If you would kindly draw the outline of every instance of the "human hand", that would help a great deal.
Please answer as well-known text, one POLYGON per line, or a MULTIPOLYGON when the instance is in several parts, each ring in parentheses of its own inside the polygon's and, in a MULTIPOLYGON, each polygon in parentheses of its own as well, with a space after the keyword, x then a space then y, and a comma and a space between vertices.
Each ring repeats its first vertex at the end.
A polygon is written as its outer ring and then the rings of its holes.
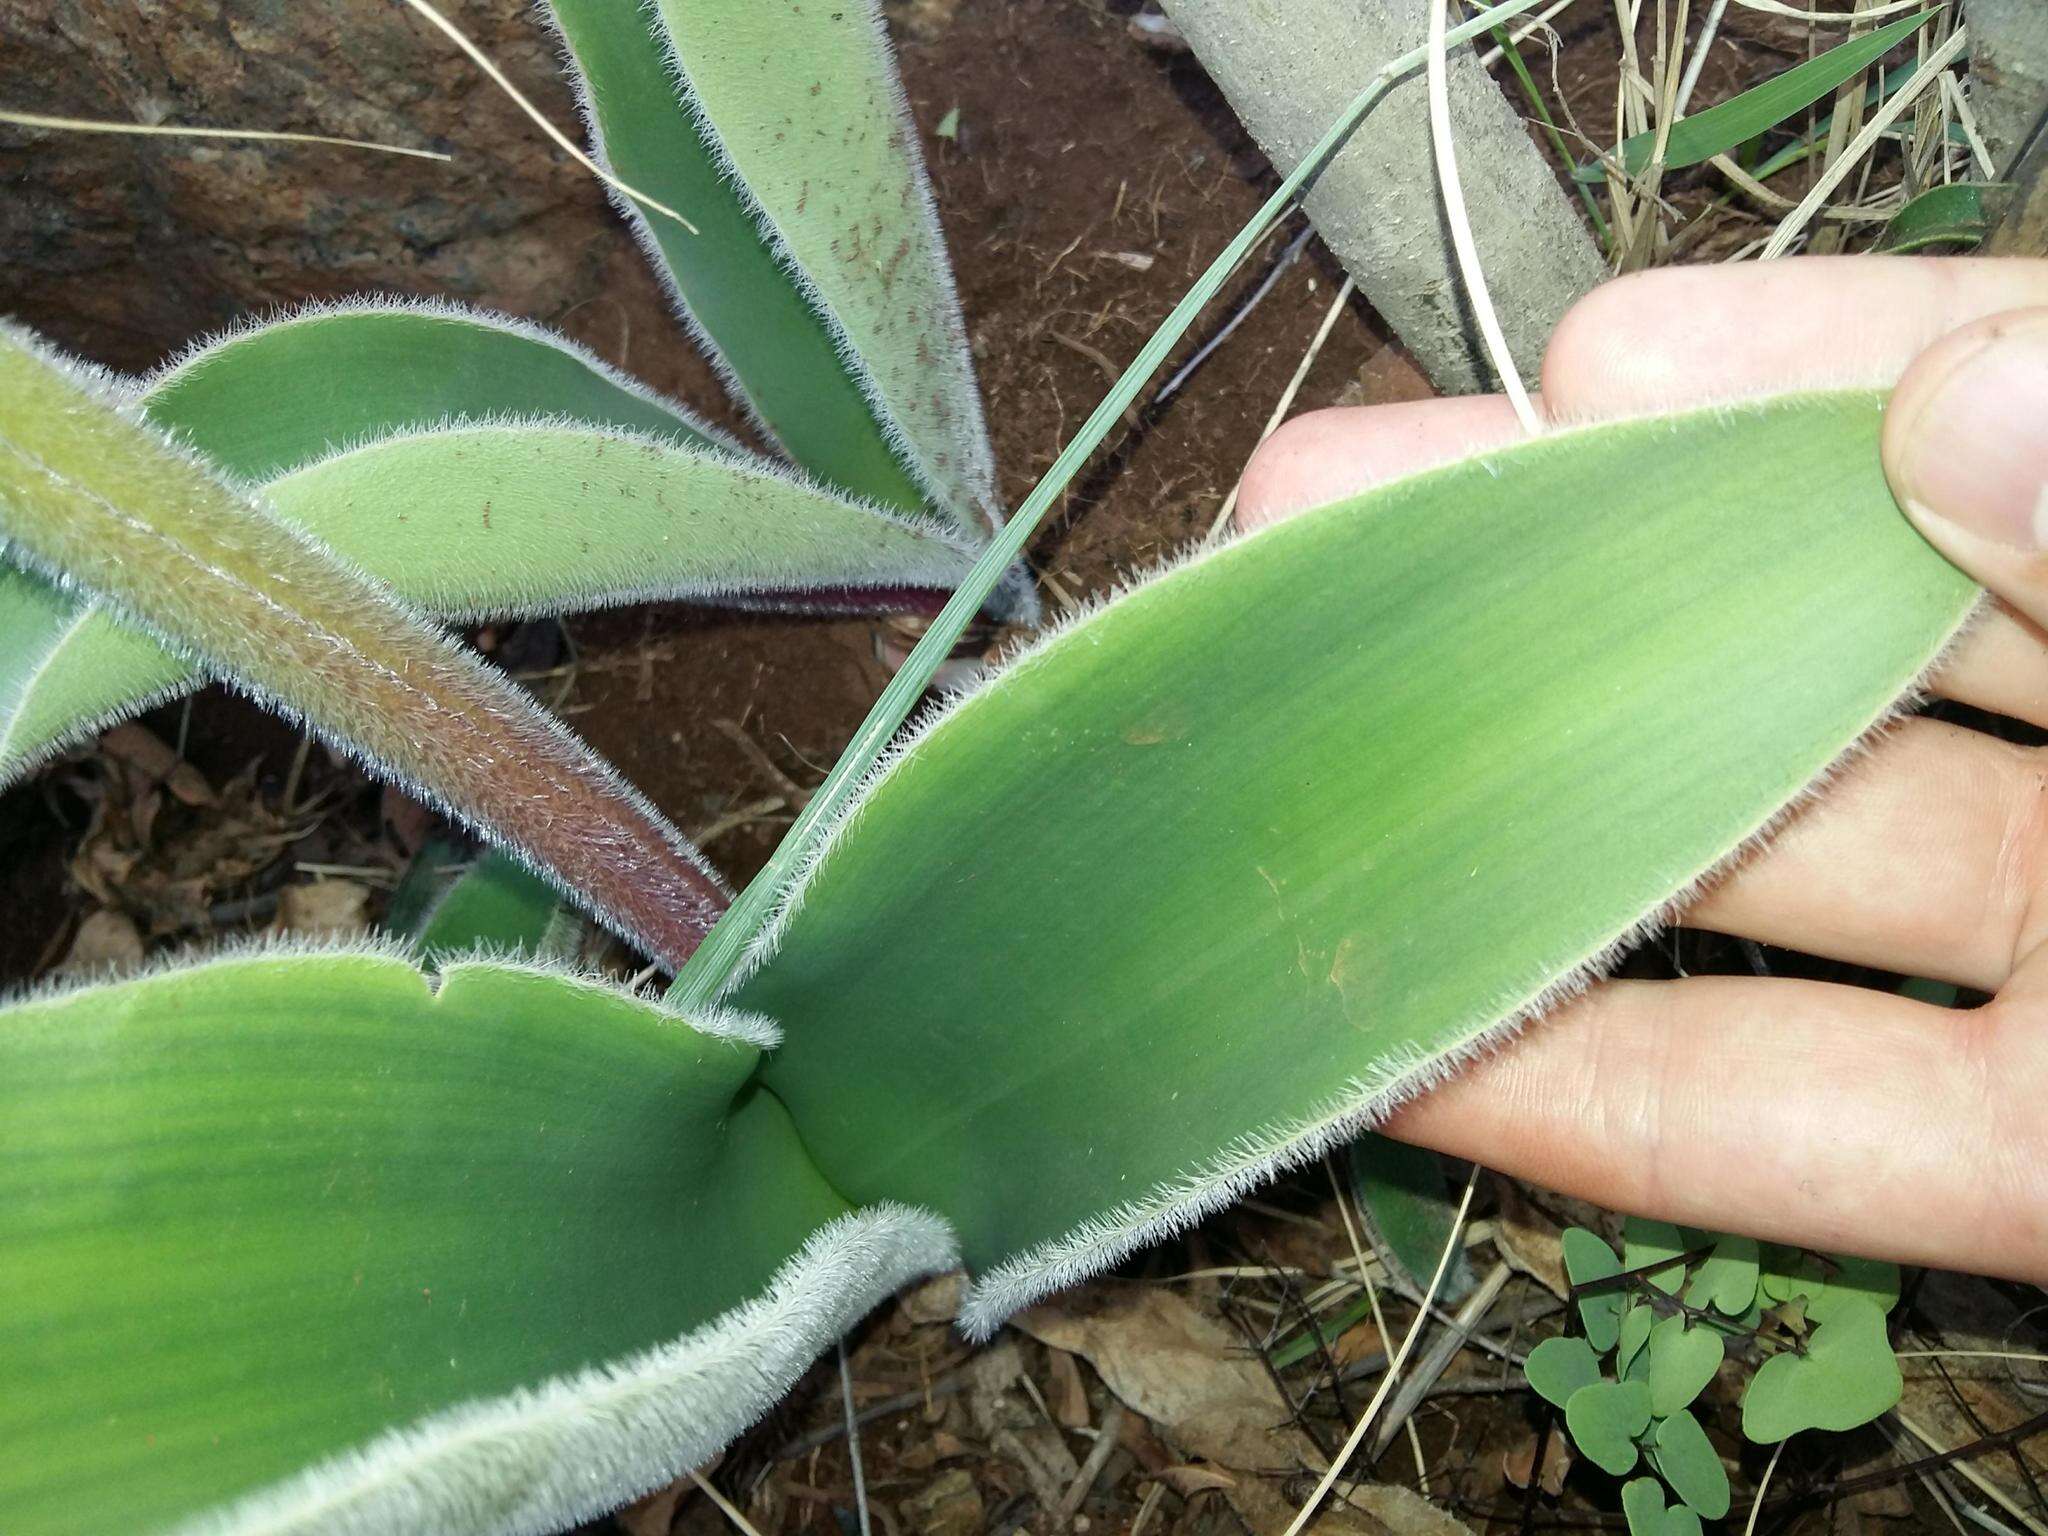
MULTIPOLYGON (((1943 1010, 1886 992, 1787 978, 1721 977, 1602 983, 1392 1117, 1387 1132, 1628 1212, 1816 1248, 2048 1282, 2048 754, 1947 723, 1909 718, 1840 770, 1822 797, 1685 911, 1681 922, 1826 957, 1952 982, 1994 994, 1975 1011, 1943 1010)), ((1618 281, 1585 298, 1561 323, 1543 363, 1542 411, 1561 424, 1802 388, 1896 386, 1884 428, 1885 466, 1896 494, 1926 538, 1998 598, 1930 680, 1933 694, 2048 728, 2048 261, 1866 258, 1670 269, 1618 281)), ((1482 397, 1317 412, 1287 424, 1251 461, 1241 490, 1239 526, 1254 526, 1522 435, 1504 398, 1482 397)))

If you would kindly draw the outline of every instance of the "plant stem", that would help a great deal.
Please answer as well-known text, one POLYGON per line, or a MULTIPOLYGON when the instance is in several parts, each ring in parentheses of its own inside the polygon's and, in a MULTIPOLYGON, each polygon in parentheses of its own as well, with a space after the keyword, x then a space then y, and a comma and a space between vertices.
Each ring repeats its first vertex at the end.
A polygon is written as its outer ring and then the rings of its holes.
MULTIPOLYGON (((1408 51, 1378 71, 1334 125, 1186 293, 976 563, 888 686, 762 871, 730 907, 678 976, 668 998, 683 1007, 710 1004, 728 988, 782 899, 793 875, 836 824, 970 621, 1036 531, 1042 519, 1205 306, 1395 82, 1425 64, 1429 50, 1425 44, 1408 51)), ((1537 5, 1541 0, 1505 0, 1447 32, 1445 46, 1460 44, 1537 5)))

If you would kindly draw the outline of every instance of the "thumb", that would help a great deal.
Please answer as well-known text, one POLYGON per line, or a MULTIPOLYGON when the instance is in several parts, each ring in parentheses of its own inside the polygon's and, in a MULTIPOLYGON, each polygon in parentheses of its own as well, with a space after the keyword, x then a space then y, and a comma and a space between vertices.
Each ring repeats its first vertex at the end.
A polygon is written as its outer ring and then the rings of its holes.
POLYGON ((1995 315, 1954 332, 1920 355, 1908 368, 1888 406, 1883 435, 1884 462, 1894 493, 1920 531, 1945 556, 2038 624, 2048 625, 2048 307, 1995 315))

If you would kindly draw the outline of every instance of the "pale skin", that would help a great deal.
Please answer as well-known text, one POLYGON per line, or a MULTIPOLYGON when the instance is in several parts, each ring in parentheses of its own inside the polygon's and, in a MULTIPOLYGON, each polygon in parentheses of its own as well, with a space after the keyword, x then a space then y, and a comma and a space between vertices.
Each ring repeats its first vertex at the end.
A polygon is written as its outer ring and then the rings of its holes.
MULTIPOLYGON (((2048 754, 1946 723, 1912 718, 1888 730, 1758 854, 1744 860, 1682 914, 1683 923, 1827 957, 1956 983, 1993 994, 1974 1011, 1943 1010, 1881 991, 1768 976, 1602 983, 1393 1117, 1389 1132, 1623 1211, 1825 1249, 2048 1283, 2048 754)), ((1560 424, 1808 386, 1896 386, 1883 432, 1886 470, 1900 503, 1927 538, 1997 599, 1929 681, 1931 693, 2048 728, 2048 261, 1843 258, 1667 270, 1613 283, 1581 302, 1560 325, 1543 362, 1541 409, 1560 424)), ((1238 521, 1253 526, 1522 434, 1505 399, 1486 397, 1315 412, 1287 424, 1247 467, 1238 521)))

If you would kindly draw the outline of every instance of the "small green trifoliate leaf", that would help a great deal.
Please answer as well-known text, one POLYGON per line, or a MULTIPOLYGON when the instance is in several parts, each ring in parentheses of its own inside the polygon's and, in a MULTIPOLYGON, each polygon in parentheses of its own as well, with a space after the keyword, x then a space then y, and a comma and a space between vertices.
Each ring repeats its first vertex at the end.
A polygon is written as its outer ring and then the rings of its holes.
MULTIPOLYGON (((1589 1229, 1570 1227, 1562 1232, 1561 1246, 1567 1273, 1574 1287, 1585 1287, 1609 1280, 1623 1271, 1609 1243, 1589 1229)), ((1578 1297, 1578 1311, 1587 1340, 1595 1351, 1603 1354, 1617 1346, 1623 1316, 1630 1303, 1627 1293, 1622 1287, 1609 1287, 1578 1297)))
POLYGON ((1699 1515, 1683 1504, 1666 1506, 1663 1483, 1654 1477, 1643 1477, 1627 1482, 1622 1491, 1622 1502, 1630 1536, 1701 1536, 1702 1527, 1699 1515))
POLYGON ((1717 1235, 1712 1254, 1699 1266, 1686 1290, 1684 1299, 1688 1305, 1701 1309, 1710 1308, 1730 1318, 1743 1318, 1751 1309, 1757 1300, 1759 1275, 1759 1247, 1754 1239, 1729 1235, 1717 1235))
POLYGON ((1585 1339, 1572 1336, 1558 1336, 1543 1341, 1530 1351, 1525 1362, 1525 1373, 1531 1390, 1561 1409, 1580 1388, 1594 1384, 1602 1379, 1599 1358, 1585 1339))
POLYGON ((1578 1389, 1565 1404, 1566 1423, 1576 1448, 1591 1461, 1614 1476, 1626 1476, 1638 1463, 1637 1439, 1648 1429, 1651 1419, 1651 1391, 1645 1383, 1601 1381, 1578 1389))
POLYGON ((1622 1265, 1623 1271, 1638 1272, 1642 1283, 1672 1295, 1676 1295, 1684 1281, 1685 1269, 1680 1259, 1688 1250, 1684 1235, 1671 1223, 1629 1216, 1624 1220, 1624 1246, 1622 1265), (1667 1259, 1674 1260, 1669 1266, 1655 1269, 1649 1267, 1667 1259))
POLYGON ((1665 1536, 1666 1503, 1663 1486, 1656 1477, 1641 1477, 1630 1480, 1622 1488, 1621 1499, 1630 1536, 1665 1536))
POLYGON ((1625 1307, 1618 1330, 1615 1366, 1617 1374, 1626 1379, 1651 1336, 1656 1320, 1656 1313, 1647 1303, 1627 1299, 1627 1293, 1623 1292, 1625 1307))
POLYGON ((1805 1353, 1783 1352, 1763 1362, 1752 1379, 1743 1402, 1743 1433, 1759 1444, 1775 1443, 1810 1427, 1840 1431, 1856 1428, 1896 1405, 1903 1392, 1903 1377, 1887 1335, 1885 1315, 1865 1296, 1842 1297, 1808 1341, 1805 1353))
POLYGON ((1725 1466, 1699 1421, 1686 1409, 1661 1416, 1651 1436, 1651 1458, 1657 1470, 1690 1509, 1704 1519, 1718 1519, 1727 1514, 1732 1499, 1725 1466))
MULTIPOLYGON (((1418 1293, 1427 1288, 1456 1232, 1457 1201, 1449 1186, 1439 1153, 1377 1136, 1365 1136, 1352 1143, 1345 1156, 1351 1191, 1365 1220, 1375 1249, 1390 1262, 1398 1277, 1418 1293)), ((1461 1247, 1452 1253, 1438 1292, 1445 1306, 1456 1307, 1477 1283, 1468 1257, 1461 1247)))
POLYGON ((0 527, 12 556, 95 591, 133 623, 204 659, 209 667, 530 860, 603 920, 672 965, 686 958, 726 902, 720 878, 650 804, 506 677, 461 648, 382 587, 288 527, 108 396, 103 382, 48 354, 23 332, 0 333, 0 527))
POLYGON ((1651 1332, 1647 1346, 1649 1383, 1653 1396, 1653 1411, 1660 1417, 1668 1417, 1691 1403, 1716 1376, 1726 1352, 1722 1335, 1711 1327, 1689 1326, 1686 1317, 1674 1316, 1660 1320, 1651 1332))
POLYGON ((1773 1244, 1763 1247, 1760 1292, 1769 1302, 1782 1303, 1803 1296, 1805 1317, 1812 1323, 1826 1323, 1844 1303, 1854 1300, 1867 1303, 1886 1315, 1896 1305, 1900 1294, 1900 1272, 1896 1264, 1847 1256, 1819 1255, 1773 1244))

